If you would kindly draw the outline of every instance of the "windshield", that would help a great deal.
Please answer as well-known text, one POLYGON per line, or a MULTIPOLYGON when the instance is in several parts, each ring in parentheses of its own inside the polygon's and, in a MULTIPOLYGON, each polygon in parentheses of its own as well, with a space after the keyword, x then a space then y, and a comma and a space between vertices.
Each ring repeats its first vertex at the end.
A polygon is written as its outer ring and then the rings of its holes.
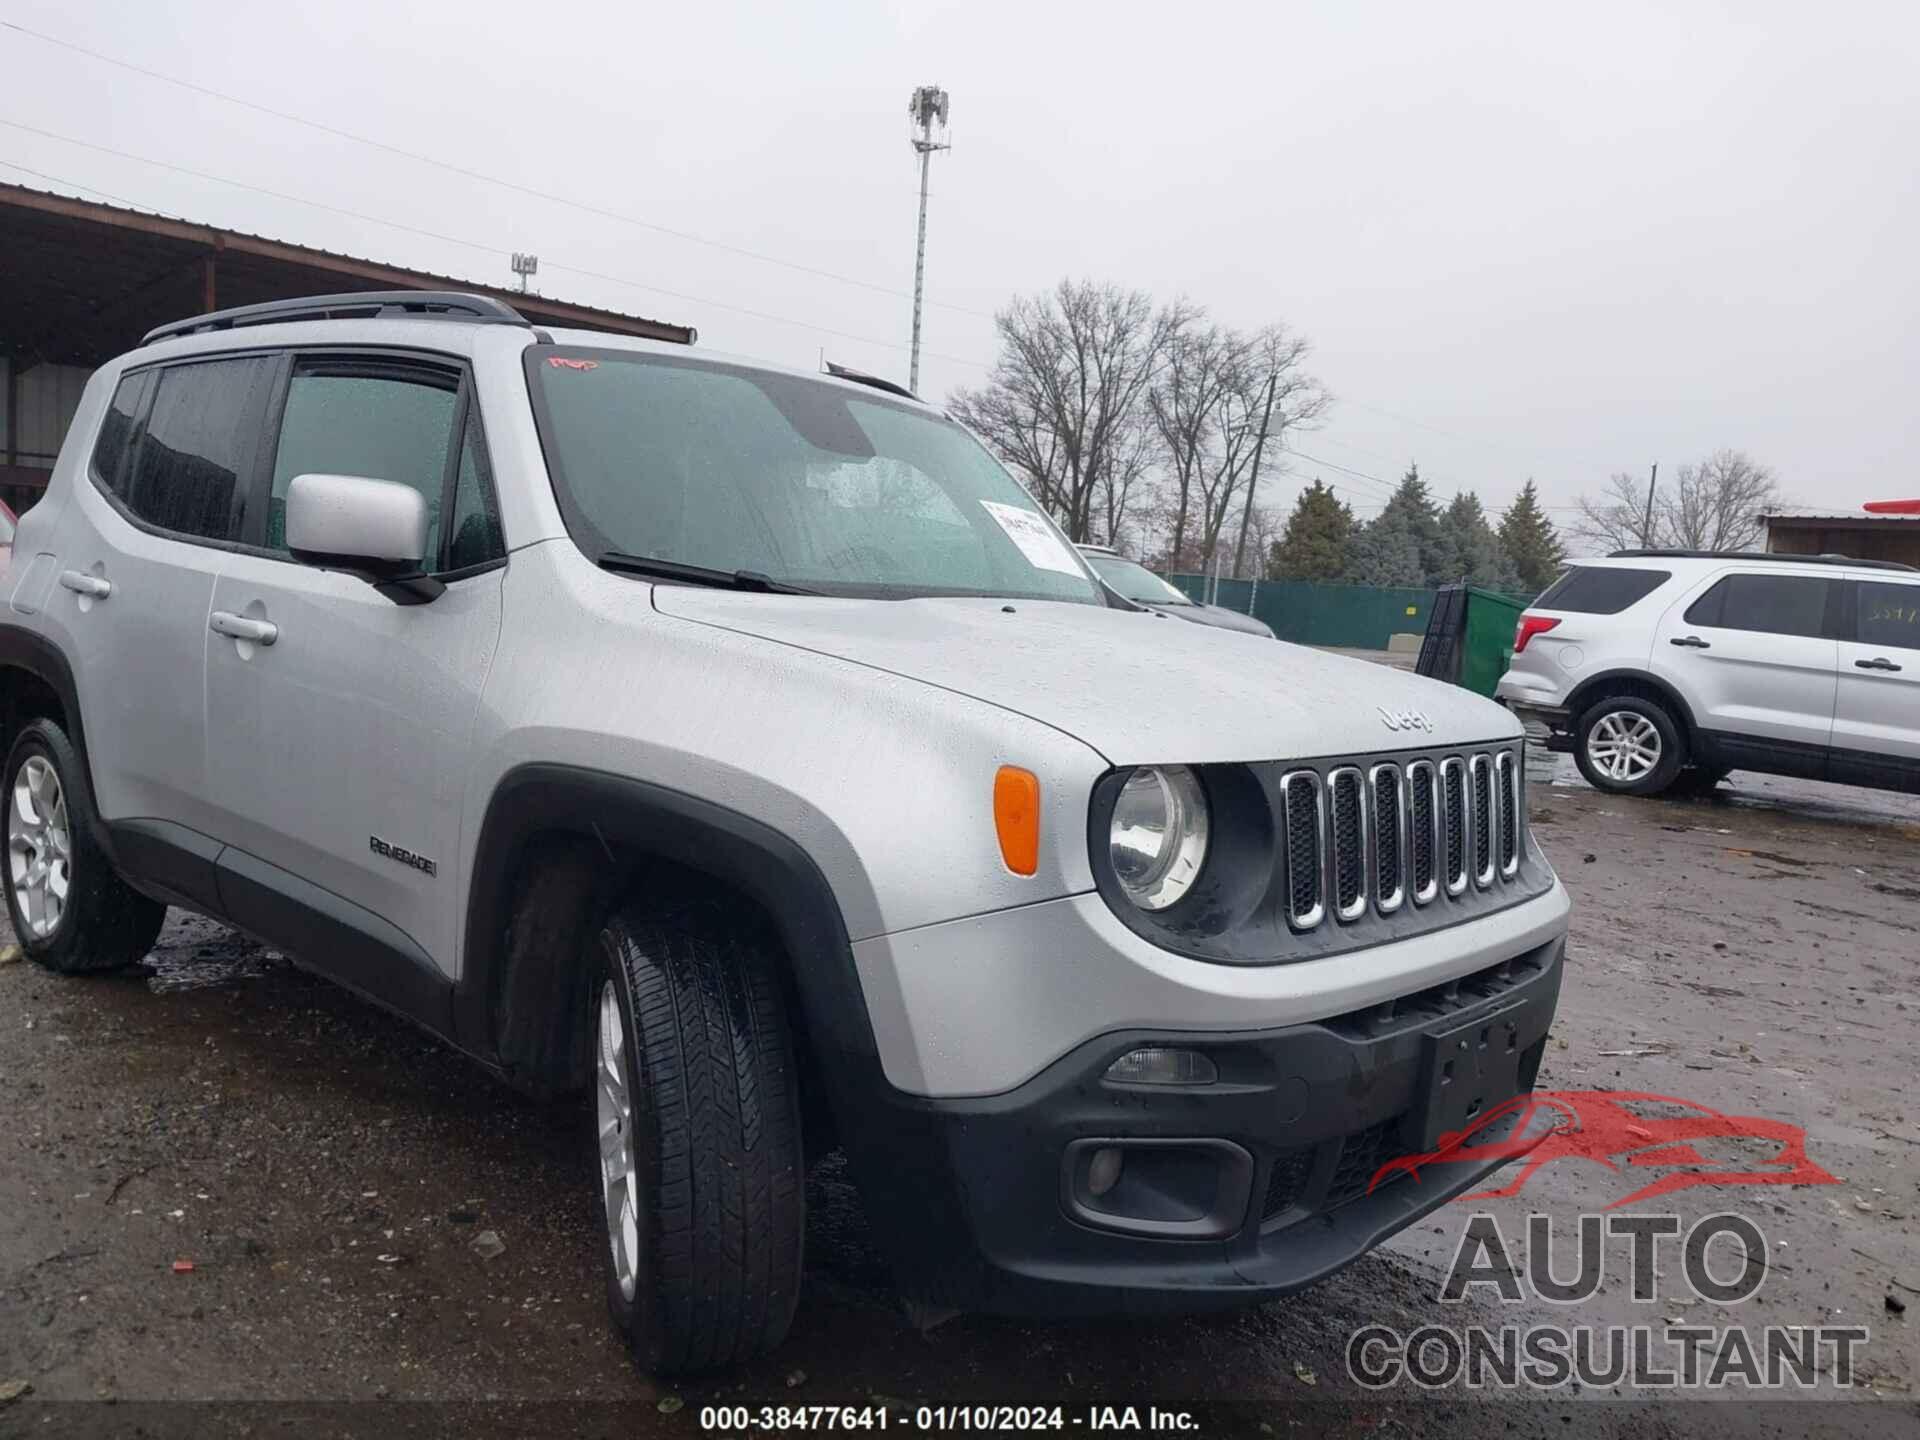
POLYGON ((1188 596, 1138 563, 1115 556, 1086 555, 1087 562, 1106 583, 1126 599, 1138 603, 1161 605, 1188 605, 1194 603, 1188 596))
POLYGON ((851 392, 845 386, 714 362, 611 350, 565 351, 534 345, 525 360, 544 451, 569 532, 595 561, 634 556, 730 575, 745 572, 809 591, 892 599, 934 595, 986 596, 1100 603, 1100 593, 1072 547, 1026 493, 962 427, 907 403, 851 392))

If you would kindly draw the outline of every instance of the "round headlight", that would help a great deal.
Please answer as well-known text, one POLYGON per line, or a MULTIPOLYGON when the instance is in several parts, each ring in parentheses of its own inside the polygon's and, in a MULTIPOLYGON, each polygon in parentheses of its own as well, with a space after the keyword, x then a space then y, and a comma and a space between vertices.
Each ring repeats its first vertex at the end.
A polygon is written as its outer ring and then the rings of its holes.
POLYGON ((1156 911, 1170 907, 1188 893, 1199 873, 1206 854, 1209 828, 1206 798, 1196 775, 1185 766, 1136 768, 1124 783, 1112 814, 1109 856, 1115 873, 1129 899, 1143 910, 1156 911))

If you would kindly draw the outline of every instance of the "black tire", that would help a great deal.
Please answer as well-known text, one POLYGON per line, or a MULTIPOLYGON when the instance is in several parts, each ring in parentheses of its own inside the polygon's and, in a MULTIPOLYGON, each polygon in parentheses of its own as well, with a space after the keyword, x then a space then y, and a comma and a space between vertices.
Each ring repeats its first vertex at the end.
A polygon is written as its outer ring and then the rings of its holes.
POLYGON ((4 882, 9 921, 25 953, 47 969, 69 975, 108 972, 136 963, 151 950, 165 919, 166 907, 128 887, 95 842, 98 821, 85 768, 61 727, 48 719, 38 719, 22 728, 5 761, 3 791, 8 837, 4 882), (67 891, 64 905, 49 934, 37 935, 16 890, 13 830, 21 772, 36 757, 50 767, 58 782, 65 812, 67 891))
POLYGON ((637 1249, 632 1296, 626 1293, 615 1257, 615 1224, 597 1143, 594 1157, 607 1243, 602 1246, 610 1310, 640 1366, 657 1375, 726 1367, 771 1350, 784 1339, 796 1308, 802 1272, 804 1187, 799 1096, 791 1037, 770 943, 707 907, 668 915, 639 905, 617 908, 590 942, 595 1107, 600 1107, 608 1049, 601 1027, 601 999, 610 984, 626 1029, 621 1064, 630 1096, 637 1249))
POLYGON ((1634 694, 1602 698, 1594 702, 1582 715, 1575 729, 1574 755, 1583 777, 1597 790, 1616 795, 1655 796, 1670 788, 1686 765, 1688 756, 1686 737, 1667 709, 1657 702, 1634 694), (1617 716, 1622 724, 1631 725, 1637 720, 1644 720, 1658 737, 1657 761, 1644 773, 1629 779, 1616 778, 1597 765, 1591 753, 1595 732, 1617 716))
POLYGON ((1714 767, 1688 766, 1675 780, 1670 793, 1683 797, 1699 798, 1711 795, 1719 784, 1730 774, 1729 770, 1714 767))

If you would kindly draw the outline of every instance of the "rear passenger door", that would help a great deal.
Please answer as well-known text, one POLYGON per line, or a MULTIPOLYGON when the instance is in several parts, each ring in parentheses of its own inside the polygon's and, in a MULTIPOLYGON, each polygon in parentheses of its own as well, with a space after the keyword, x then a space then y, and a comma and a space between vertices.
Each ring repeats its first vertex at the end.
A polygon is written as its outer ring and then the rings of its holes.
POLYGON ((207 618, 216 575, 240 542, 256 472, 261 425, 278 364, 275 356, 244 356, 167 364, 125 374, 111 400, 75 503, 77 515, 62 528, 57 586, 50 591, 45 616, 74 663, 96 803, 102 816, 113 824, 124 864, 205 909, 218 909, 211 862, 219 817, 208 796, 203 738, 203 667, 207 618))
POLYGON ((1833 631, 1845 581, 1836 577, 1769 570, 1727 571, 1702 581, 1666 611, 1656 635, 1650 666, 1685 696, 1714 763, 1823 778, 1834 722, 1839 647, 1833 631))
POLYGON ((1839 676, 1831 778, 1839 781, 1920 792, 1920 578, 1863 577, 1851 582, 1849 611, 1839 648, 1839 676))
POLYGON ((214 589, 211 614, 265 622, 275 628, 271 645, 206 633, 206 776, 231 852, 222 859, 222 889, 234 922, 288 944, 347 982, 412 1014, 432 1004, 452 969, 458 920, 452 863, 458 851, 462 790, 478 696, 497 644, 505 559, 480 415, 464 365, 412 357, 331 353, 294 357, 265 440, 270 457, 253 548, 231 556, 214 589), (284 548, 284 500, 293 477, 312 472, 355 475, 410 485, 424 493, 431 523, 425 567, 446 582, 446 591, 427 604, 397 605, 360 578, 295 562, 284 548))

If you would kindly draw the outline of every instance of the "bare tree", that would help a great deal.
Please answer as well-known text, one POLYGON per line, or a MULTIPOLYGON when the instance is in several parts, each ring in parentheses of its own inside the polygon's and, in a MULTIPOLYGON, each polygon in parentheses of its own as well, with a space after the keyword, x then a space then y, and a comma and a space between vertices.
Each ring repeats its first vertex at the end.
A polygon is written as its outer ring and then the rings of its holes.
POLYGON ((1142 472, 1139 430, 1146 422, 1145 396, 1172 343, 1196 312, 1182 301, 1158 308, 1147 294, 1097 282, 1063 280, 1050 294, 1017 298, 995 317, 1002 350, 986 387, 954 394, 948 408, 1022 476, 1037 499, 1055 514, 1076 542, 1089 538, 1097 499, 1103 495, 1124 504, 1142 472), (1140 467, 1130 480, 1123 472, 1136 462, 1140 467))
POLYGON ((1190 524, 1195 523, 1195 506, 1215 485, 1210 473, 1216 461, 1213 449, 1219 409, 1243 380, 1244 346, 1231 331, 1196 320, 1173 339, 1157 379, 1148 394, 1148 408, 1166 460, 1171 493, 1168 563, 1179 567, 1187 561, 1190 524))
POLYGON ((1244 579, 1264 576, 1267 572, 1267 561, 1275 546, 1282 540, 1287 528, 1287 515, 1274 507, 1260 504, 1244 519, 1242 533, 1236 546, 1236 553, 1249 552, 1249 566, 1243 570, 1237 563, 1233 573, 1234 578, 1244 579))
POLYGON ((1764 535, 1763 515, 1778 508, 1783 497, 1774 471, 1739 450, 1723 449, 1696 463, 1679 466, 1672 484, 1655 491, 1649 525, 1647 491, 1636 477, 1616 473, 1598 496, 1581 496, 1572 532, 1588 545, 1605 550, 1655 546, 1718 552, 1734 551, 1753 547, 1764 535))
POLYGON ((1174 346, 1149 397, 1149 406, 1167 458, 1172 496, 1171 554, 1178 563, 1210 564, 1239 502, 1239 530, 1233 557, 1234 573, 1241 572, 1262 466, 1269 449, 1277 449, 1285 430, 1312 423, 1330 403, 1325 389, 1302 368, 1311 346, 1276 323, 1249 335, 1216 325, 1189 326, 1174 346))
POLYGON ((1755 545, 1765 534, 1761 516, 1778 509, 1783 497, 1776 474, 1741 451, 1722 448, 1697 464, 1680 466, 1673 490, 1662 505, 1666 542, 1681 548, 1720 552, 1743 550, 1755 545))
POLYGON ((1102 471, 1096 485, 1096 498, 1104 527, 1103 542, 1118 547, 1131 523, 1138 519, 1139 503, 1159 459, 1157 436, 1150 425, 1131 426, 1125 443, 1102 471))
MULTIPOLYGON (((1311 347, 1309 342, 1276 322, 1253 335, 1248 351, 1252 362, 1244 376, 1253 388, 1237 397, 1248 425, 1258 406, 1258 428, 1246 483, 1243 515, 1234 554, 1233 573, 1238 576, 1243 573, 1246 547, 1256 507, 1256 492, 1267 447, 1279 448, 1287 430, 1309 427, 1324 414, 1332 399, 1320 382, 1302 369, 1311 347)), ((1264 549, 1255 549, 1256 563, 1263 563, 1264 549)))
MULTIPOLYGON (((1588 547, 1603 552, 1660 543, 1657 530, 1647 530, 1647 498, 1644 483, 1630 474, 1616 472, 1598 496, 1581 496, 1576 500, 1577 515, 1568 528, 1577 539, 1588 547)), ((1656 510, 1654 520, 1657 526, 1659 517, 1656 510)))

